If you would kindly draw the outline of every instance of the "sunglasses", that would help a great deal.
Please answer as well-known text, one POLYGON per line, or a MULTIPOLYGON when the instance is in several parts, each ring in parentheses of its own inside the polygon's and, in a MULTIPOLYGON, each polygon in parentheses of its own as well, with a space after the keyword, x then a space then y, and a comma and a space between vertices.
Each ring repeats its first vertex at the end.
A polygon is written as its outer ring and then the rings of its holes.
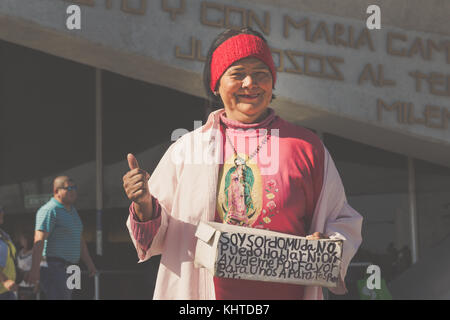
POLYGON ((62 187, 60 188, 68 191, 77 190, 77 186, 69 186, 67 187, 62 187))

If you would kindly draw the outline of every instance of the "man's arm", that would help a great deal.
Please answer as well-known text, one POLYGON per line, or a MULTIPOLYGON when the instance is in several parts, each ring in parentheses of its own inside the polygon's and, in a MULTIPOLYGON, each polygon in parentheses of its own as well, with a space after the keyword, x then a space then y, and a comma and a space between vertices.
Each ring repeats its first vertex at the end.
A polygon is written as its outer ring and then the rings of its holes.
POLYGON ((35 232, 34 243, 32 253, 32 265, 31 269, 27 275, 25 281, 29 283, 34 284, 38 283, 40 279, 40 264, 42 259, 42 255, 44 246, 44 242, 48 237, 49 233, 41 230, 36 230, 35 232))
POLYGON ((94 276, 97 272, 96 268, 92 260, 88 249, 85 241, 83 237, 81 237, 81 258, 82 260, 88 268, 89 276, 94 276))

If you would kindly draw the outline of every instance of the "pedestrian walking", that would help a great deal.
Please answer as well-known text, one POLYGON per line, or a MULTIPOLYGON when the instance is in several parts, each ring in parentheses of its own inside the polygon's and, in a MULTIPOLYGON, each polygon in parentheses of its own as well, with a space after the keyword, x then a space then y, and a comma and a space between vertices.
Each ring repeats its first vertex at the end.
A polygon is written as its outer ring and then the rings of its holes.
POLYGON ((80 258, 86 264, 90 277, 94 276, 97 271, 88 251, 86 243, 82 236, 83 225, 76 209, 74 205, 77 198, 77 187, 72 179, 66 176, 59 176, 54 179, 53 186, 53 197, 44 205, 39 209, 36 215, 36 220, 34 241, 32 257, 32 267, 26 278, 27 282, 33 284, 39 284, 47 299, 54 300, 70 300, 72 295, 72 290, 67 286, 68 273, 66 272, 68 267, 79 263, 80 258), (47 267, 40 267, 42 258, 46 259, 47 267))
MULTIPOLYGON (((17 255, 16 263, 18 271, 24 278, 27 273, 31 270, 32 264, 32 252, 34 240, 34 229, 32 225, 21 225, 18 230, 17 237, 18 243, 21 247, 17 255)), ((35 300, 38 287, 32 284, 26 283, 24 279, 18 284, 18 300, 35 300)))

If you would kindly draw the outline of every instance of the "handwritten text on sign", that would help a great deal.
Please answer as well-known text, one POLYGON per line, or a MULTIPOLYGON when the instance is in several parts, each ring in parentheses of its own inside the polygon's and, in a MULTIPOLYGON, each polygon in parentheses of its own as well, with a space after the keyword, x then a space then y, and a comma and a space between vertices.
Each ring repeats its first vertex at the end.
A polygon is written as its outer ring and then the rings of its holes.
POLYGON ((216 275, 225 278, 237 278, 279 282, 288 282, 302 284, 319 284, 327 286, 335 286, 338 280, 342 248, 340 241, 329 241, 307 240, 303 238, 291 238, 272 236, 261 236, 249 234, 223 232, 220 237, 218 245, 218 255, 216 265, 216 275))

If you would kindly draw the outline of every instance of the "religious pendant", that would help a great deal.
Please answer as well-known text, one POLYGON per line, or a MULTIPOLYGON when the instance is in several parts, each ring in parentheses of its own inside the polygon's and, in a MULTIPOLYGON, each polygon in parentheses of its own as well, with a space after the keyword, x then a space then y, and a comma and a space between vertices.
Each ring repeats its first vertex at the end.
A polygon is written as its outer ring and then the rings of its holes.
POLYGON ((245 164, 245 160, 241 158, 241 157, 237 155, 236 159, 234 161, 236 167, 240 165, 244 165, 245 164))

